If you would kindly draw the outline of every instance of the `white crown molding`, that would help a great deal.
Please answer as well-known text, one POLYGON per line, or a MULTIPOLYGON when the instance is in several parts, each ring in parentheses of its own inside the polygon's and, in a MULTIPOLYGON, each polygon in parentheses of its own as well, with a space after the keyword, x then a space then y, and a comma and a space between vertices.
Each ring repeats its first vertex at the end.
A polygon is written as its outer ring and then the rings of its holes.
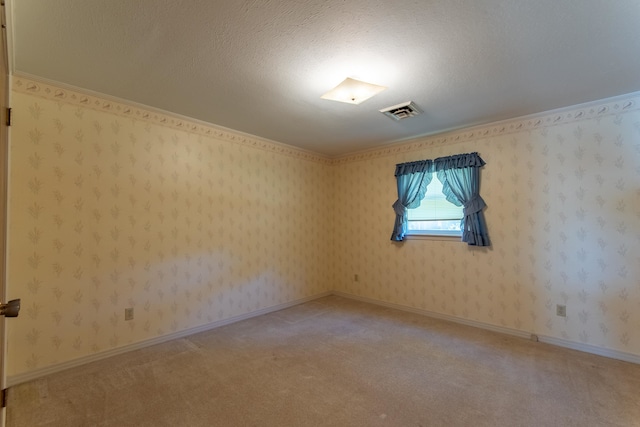
POLYGON ((241 145, 307 161, 330 164, 332 160, 326 156, 274 141, 262 138, 173 113, 121 99, 62 84, 57 82, 50 82, 36 77, 23 74, 13 74, 12 88, 15 92, 28 94, 58 102, 62 102, 80 107, 87 108, 170 128, 191 133, 214 138, 241 145))
POLYGON ((565 124, 627 113, 640 110, 640 91, 605 99, 501 121, 391 143, 381 147, 356 152, 333 158, 274 141, 262 138, 147 106, 55 82, 46 81, 38 77, 24 74, 13 74, 12 87, 14 91, 109 113, 179 130, 224 140, 230 142, 299 159, 330 165, 340 165, 359 161, 363 161, 417 151, 436 146, 449 145, 525 131, 532 131, 565 124))
POLYGON ((623 114, 640 110, 640 91, 624 95, 562 108, 506 120, 454 130, 434 135, 420 137, 400 142, 396 142, 378 148, 361 151, 334 158, 331 163, 335 165, 368 160, 431 148, 435 146, 449 145, 520 132, 533 131, 545 128, 576 122, 601 118, 607 116, 623 114))

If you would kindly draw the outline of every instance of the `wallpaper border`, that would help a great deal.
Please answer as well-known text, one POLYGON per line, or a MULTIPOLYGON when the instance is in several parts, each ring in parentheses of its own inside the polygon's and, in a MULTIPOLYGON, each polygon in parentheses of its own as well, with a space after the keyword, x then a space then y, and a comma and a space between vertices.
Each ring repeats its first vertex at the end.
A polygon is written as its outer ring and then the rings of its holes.
POLYGON ((624 114, 634 111, 640 110, 640 91, 618 96, 533 114, 475 126, 458 129, 427 136, 412 138, 408 140, 395 142, 384 146, 360 151, 332 158, 332 165, 342 164, 373 159, 411 152, 433 147, 437 145, 448 145, 466 142, 524 131, 532 131, 564 124, 600 118, 613 115, 624 114))
POLYGON ((574 122, 588 120, 640 110, 640 92, 636 92, 548 111, 504 120, 401 141, 396 141, 383 146, 351 153, 342 156, 330 157, 278 142, 273 141, 150 107, 136 104, 131 101, 113 98, 78 88, 64 87, 60 83, 46 82, 35 77, 16 74, 12 76, 12 90, 21 93, 30 94, 43 98, 130 118, 200 135, 219 138, 229 142, 304 160, 331 165, 338 165, 396 155, 420 150, 438 145, 448 145, 525 131, 531 131, 574 122))
POLYGON ((333 291, 332 294, 338 296, 376 305, 421 315, 442 320, 465 325, 534 341, 578 351, 632 363, 640 364, 640 355, 579 343, 573 341, 541 335, 534 332, 528 332, 476 321, 439 313, 431 311, 383 301, 338 291, 333 291))
POLYGON ((12 79, 12 89, 19 93, 29 94, 54 101, 105 112, 128 118, 209 137, 214 137, 229 142, 303 160, 326 164, 330 164, 332 159, 323 155, 274 141, 269 140, 173 113, 141 105, 136 105, 134 102, 110 97, 106 95, 94 93, 79 88, 65 87, 58 83, 45 82, 36 78, 15 74, 12 79))
POLYGON ((332 295, 332 291, 326 291, 321 293, 291 301, 264 308, 240 315, 168 334, 118 347, 49 366, 14 375, 8 375, 6 379, 6 386, 9 387, 30 381, 55 373, 97 361, 102 360, 121 354, 163 343, 172 340, 178 339, 256 317, 278 311, 321 298, 332 295))

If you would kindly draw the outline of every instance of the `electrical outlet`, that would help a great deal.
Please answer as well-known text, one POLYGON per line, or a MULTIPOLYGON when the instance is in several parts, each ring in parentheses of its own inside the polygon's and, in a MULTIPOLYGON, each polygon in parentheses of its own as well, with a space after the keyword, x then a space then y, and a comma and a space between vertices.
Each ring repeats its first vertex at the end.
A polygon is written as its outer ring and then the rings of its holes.
POLYGON ((359 276, 358 274, 354 274, 354 282, 358 282, 359 280, 359 276))
POLYGON ((134 308, 125 308, 125 321, 132 320, 133 320, 134 316, 134 308))
POLYGON ((562 317, 566 317, 566 305, 563 305, 559 304, 557 305, 556 306, 556 315, 562 317))

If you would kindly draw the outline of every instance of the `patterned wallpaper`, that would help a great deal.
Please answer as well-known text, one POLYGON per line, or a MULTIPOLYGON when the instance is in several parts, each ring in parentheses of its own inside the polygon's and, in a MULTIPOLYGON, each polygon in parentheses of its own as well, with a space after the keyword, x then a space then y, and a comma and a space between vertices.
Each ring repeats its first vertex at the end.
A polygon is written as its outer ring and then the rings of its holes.
POLYGON ((341 184, 335 200, 336 230, 349 230, 348 238, 336 240, 336 288, 342 292, 474 321, 640 356, 640 200, 640 113, 634 102, 623 102, 604 107, 535 119, 421 140, 380 150, 348 156, 336 162, 336 182, 341 184), (412 240, 401 243, 389 242, 394 218, 391 205, 397 197, 393 172, 396 163, 476 151, 488 164, 481 170, 481 194, 488 206, 485 212, 492 244, 488 249, 468 247, 458 241, 412 240), (556 304, 566 304, 566 318, 556 316, 556 304))
POLYGON ((196 129, 139 116, 115 103, 79 97, 72 92, 18 79, 14 84, 10 171, 8 289, 6 295, 23 298, 20 320, 9 324, 8 375, 12 376, 73 359, 326 292, 330 283, 330 214, 332 195, 328 186, 317 184, 330 181, 331 166, 318 156, 204 127, 196 129), (134 320, 124 321, 124 309, 134 307, 134 320))
POLYGON ((636 102, 615 102, 584 110, 579 108, 430 137, 334 159, 216 127, 17 77, 14 81, 10 170, 8 297, 22 297, 23 309, 19 322, 9 322, 8 376, 15 376, 82 357, 332 290, 640 356, 640 278, 640 113, 636 102), (481 173, 481 193, 488 206, 485 212, 493 247, 476 249, 454 241, 430 240, 390 241, 395 195, 394 164, 477 150, 487 163, 481 173), (555 316, 555 304, 567 304, 567 318, 555 316), (124 308, 135 308, 135 320, 124 321, 124 308))

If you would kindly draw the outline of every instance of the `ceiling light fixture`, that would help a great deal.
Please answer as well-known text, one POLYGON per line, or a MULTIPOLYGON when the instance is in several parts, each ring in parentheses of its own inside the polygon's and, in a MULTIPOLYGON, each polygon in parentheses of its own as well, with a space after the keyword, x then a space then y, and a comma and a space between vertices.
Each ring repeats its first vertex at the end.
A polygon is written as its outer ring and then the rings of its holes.
POLYGON ((350 78, 346 78, 343 82, 320 97, 324 99, 353 104, 359 104, 386 89, 386 87, 365 82, 350 78))

